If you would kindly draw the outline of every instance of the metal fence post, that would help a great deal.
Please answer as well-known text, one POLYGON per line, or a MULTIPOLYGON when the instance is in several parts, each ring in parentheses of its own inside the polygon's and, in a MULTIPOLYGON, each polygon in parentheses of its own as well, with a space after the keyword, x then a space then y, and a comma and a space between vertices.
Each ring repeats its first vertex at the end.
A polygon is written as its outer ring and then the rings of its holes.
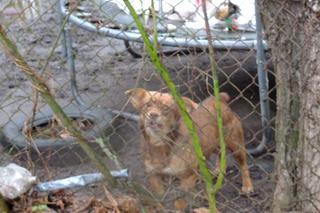
POLYGON ((257 155, 265 151, 266 147, 270 140, 270 107, 268 95, 269 86, 268 85, 268 77, 267 73, 265 69, 265 49, 263 43, 262 34, 263 34, 262 30, 261 17, 257 1, 255 1, 255 7, 256 29, 256 60, 258 72, 259 94, 260 98, 260 102, 261 118, 263 134, 262 139, 259 145, 255 149, 248 150, 249 154, 253 155, 257 155))

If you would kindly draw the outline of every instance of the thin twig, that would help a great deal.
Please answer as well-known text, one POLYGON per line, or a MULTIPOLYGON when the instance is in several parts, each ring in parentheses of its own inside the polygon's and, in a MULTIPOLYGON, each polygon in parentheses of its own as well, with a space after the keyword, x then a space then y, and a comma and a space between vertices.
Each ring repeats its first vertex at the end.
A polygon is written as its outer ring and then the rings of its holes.
POLYGON ((115 213, 120 213, 120 211, 118 207, 119 204, 118 203, 116 200, 104 185, 103 189, 104 187, 104 191, 108 200, 110 201, 111 205, 115 211, 115 213))
MULTIPOLYGON (((32 91, 33 95, 33 104, 31 117, 30 122, 26 122, 30 125, 27 125, 24 132, 28 142, 27 149, 27 157, 33 172, 34 173, 35 166, 32 161, 31 156, 32 146, 34 150, 35 150, 43 165, 47 174, 49 180, 51 180, 52 176, 48 168, 48 164, 47 163, 44 159, 39 150, 36 143, 34 143, 32 133, 32 131, 37 110, 39 101, 39 93, 37 89, 33 89, 32 91)), ((57 37, 49 54, 41 71, 40 73, 41 77, 47 69, 47 68, 57 46, 69 17, 72 13, 74 11, 71 11, 64 19, 60 29, 57 37)))
POLYGON ((217 114, 217 121, 219 141, 220 153, 220 166, 218 178, 216 183, 213 189, 210 193, 209 197, 213 200, 211 204, 209 199, 209 204, 210 212, 217 212, 216 203, 216 195, 217 191, 221 188, 226 170, 226 147, 224 138, 223 125, 220 94, 219 90, 219 86, 217 70, 217 64, 215 60, 215 55, 213 46, 212 41, 213 43, 213 38, 210 29, 207 12, 206 5, 206 1, 202 1, 202 9, 204 14, 205 26, 209 48, 209 55, 212 74, 213 84, 215 99, 215 107, 217 114))
POLYGON ((30 80, 34 86, 40 93, 42 97, 51 108, 55 115, 61 121, 63 125, 69 133, 73 136, 78 139, 77 141, 82 149, 87 154, 90 159, 97 167, 104 176, 108 182, 111 186, 115 186, 117 183, 115 179, 112 176, 107 166, 103 163, 89 144, 87 140, 81 133, 74 125, 71 119, 64 112, 53 96, 45 80, 33 69, 28 65, 24 59, 20 54, 16 46, 9 38, 6 34, 4 28, 0 24, 0 41, 2 44, 7 55, 10 56, 15 63, 21 70, 30 80))
POLYGON ((98 138, 94 141, 101 147, 102 151, 106 154, 106 156, 114 162, 116 167, 120 170, 124 168, 123 167, 122 165, 115 154, 113 153, 112 152, 105 144, 102 138, 98 138))

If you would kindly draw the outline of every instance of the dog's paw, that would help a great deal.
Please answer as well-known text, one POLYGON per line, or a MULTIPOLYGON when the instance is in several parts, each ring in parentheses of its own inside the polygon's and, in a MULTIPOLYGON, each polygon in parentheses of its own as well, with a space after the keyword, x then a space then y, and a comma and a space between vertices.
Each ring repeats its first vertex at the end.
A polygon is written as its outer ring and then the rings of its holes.
POLYGON ((185 199, 181 198, 178 199, 174 201, 174 206, 176 210, 185 212, 186 208, 187 210, 188 205, 187 201, 185 199))
POLYGON ((243 186, 242 188, 242 192, 246 194, 250 194, 254 192, 253 186, 246 186, 248 187, 243 186))

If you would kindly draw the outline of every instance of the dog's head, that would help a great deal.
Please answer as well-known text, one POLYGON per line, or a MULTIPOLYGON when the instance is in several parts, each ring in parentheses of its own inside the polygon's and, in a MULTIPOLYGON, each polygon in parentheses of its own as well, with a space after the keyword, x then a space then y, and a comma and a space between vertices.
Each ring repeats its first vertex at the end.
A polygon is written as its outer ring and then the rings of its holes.
MULTIPOLYGON (((136 108, 140 113, 140 121, 147 133, 154 136, 161 137, 165 136, 177 128, 178 122, 181 117, 178 107, 173 98, 169 93, 164 93, 153 91, 148 91, 144 89, 140 88, 137 88, 126 91, 126 96, 127 94, 134 108, 136 108)), ((197 104, 187 97, 183 97, 183 99, 189 112, 197 107, 197 104)))

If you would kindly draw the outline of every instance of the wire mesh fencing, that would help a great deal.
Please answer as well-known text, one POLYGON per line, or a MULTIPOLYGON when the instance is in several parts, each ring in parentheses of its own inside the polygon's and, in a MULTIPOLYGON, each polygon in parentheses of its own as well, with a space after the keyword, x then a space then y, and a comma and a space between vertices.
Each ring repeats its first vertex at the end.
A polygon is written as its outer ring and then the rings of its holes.
MULTIPOLYGON (((190 136, 181 132, 184 128, 172 97, 167 94, 168 89, 151 62, 136 26, 122 1, 69 1, 5 0, 0 3, 1 24, 12 39, 27 62, 46 82, 55 98, 103 163, 111 170, 129 169, 122 181, 132 186, 108 189, 99 181, 83 187, 50 192, 44 195, 35 191, 24 196, 25 203, 14 202, 14 211, 23 211, 40 203, 55 211, 75 211, 92 212, 100 210, 107 212, 138 212, 143 208, 148 212, 172 212, 176 209, 192 212, 208 207, 206 194, 189 141, 190 136), (137 107, 127 91, 136 88, 143 88, 146 93, 137 99, 143 106, 137 107), (163 171, 172 158, 182 163, 169 175, 163 171), (183 142, 176 147, 177 138, 183 138, 183 142), (183 174, 183 171, 191 172, 196 175, 183 174), (159 145, 158 140, 168 142, 159 145), (150 97, 149 101, 143 101, 145 97, 150 97), (184 154, 191 159, 183 159, 184 154), (48 196, 44 201, 40 196, 48 196), (141 187, 131 187, 136 184, 141 187), (191 152, 184 152, 184 148, 191 152), (185 164, 188 169, 183 170, 185 164)), ((242 130, 248 156, 243 159, 248 166, 254 190, 246 193, 243 187, 241 158, 239 167, 237 152, 228 154, 228 163, 223 185, 217 196, 217 207, 222 212, 259 212, 268 211, 271 205, 274 185, 273 173, 274 169, 274 119, 276 110, 275 89, 275 80, 271 58, 264 41, 261 52, 266 53, 265 58, 257 58, 257 32, 254 1, 247 5, 222 1, 216 4, 208 2, 209 21, 214 39, 215 55, 221 92, 227 93, 230 99, 223 107, 224 113, 241 122, 240 126, 225 128, 225 139, 237 144, 243 137, 229 139, 227 135, 242 130), (263 75, 259 76, 258 65, 263 64, 260 71, 263 75)), ((0 150, 1 167, 12 161, 27 168, 43 182, 99 172, 78 144, 77 139, 66 130, 26 77, 7 55, 2 50, 0 54, 1 82, 2 87, 0 103, 2 132, 0 150)), ((213 92, 210 62, 201 6, 198 1, 161 1, 155 3, 159 46, 158 55, 169 71, 179 92, 195 105, 190 111, 193 119, 205 120, 201 116, 215 112, 196 110, 213 92)), ((208 123, 202 126, 198 123, 197 129, 203 140, 209 140, 205 136, 214 138, 209 141, 207 164, 213 174, 217 171, 219 148, 210 144, 217 144, 215 124, 208 123), (207 125, 214 130, 208 133, 207 125)), ((151 6, 146 1, 134 6, 151 35, 153 30, 151 6)))

